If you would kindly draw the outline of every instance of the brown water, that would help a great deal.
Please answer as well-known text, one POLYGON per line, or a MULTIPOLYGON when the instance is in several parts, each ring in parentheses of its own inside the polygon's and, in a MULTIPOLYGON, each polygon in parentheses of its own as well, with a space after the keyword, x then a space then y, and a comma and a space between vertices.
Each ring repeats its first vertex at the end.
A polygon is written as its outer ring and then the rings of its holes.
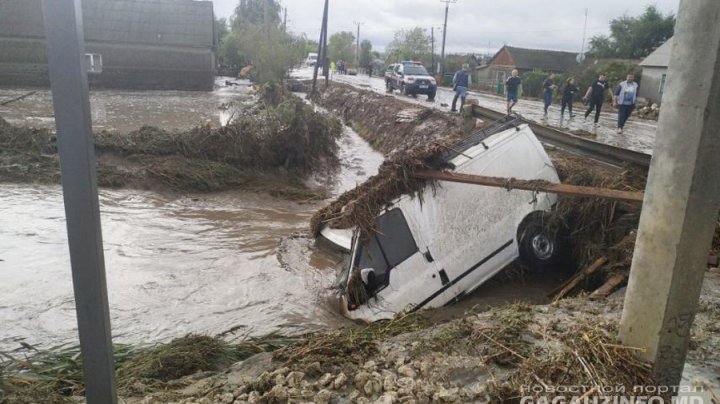
MULTIPOLYGON (((94 130, 114 130, 125 132, 137 129, 143 125, 157 126, 166 129, 184 129, 207 123, 217 126, 226 124, 237 107, 241 107, 242 102, 251 98, 252 92, 249 81, 221 77, 216 80, 215 90, 211 92, 177 91, 134 91, 112 90, 91 90, 90 101, 94 130), (229 86, 225 85, 226 79, 238 84, 229 86)), ((12 124, 39 127, 54 128, 54 117, 51 92, 47 89, 27 88, 0 88, 0 103, 7 101, 31 92, 35 93, 23 99, 0 107, 0 115, 12 124)))
MULTIPOLYGON (((214 334, 233 329, 235 338, 273 333, 294 334, 347 324, 327 302, 341 256, 315 248, 309 239, 290 235, 307 231, 309 219, 324 203, 303 204, 276 199, 263 194, 235 192, 209 195, 167 195, 131 190, 100 190, 100 204, 113 332, 117 342, 152 342, 166 340, 192 332, 214 334)), ((45 348, 78 340, 61 188, 57 186, 0 185, 0 350, 16 349, 20 340, 45 348)), ((251 94, 245 81, 239 86, 225 86, 222 78, 214 92, 162 92, 92 91, 93 128, 129 131, 146 124, 178 129, 189 128, 199 123, 224 124, 251 94)), ((341 169, 333 175, 318 174, 312 181, 329 187, 335 196, 376 173, 383 158, 348 127, 339 142, 341 169)), ((0 109, 0 115, 12 123, 53 128, 50 91, 42 91, 0 109)), ((14 98, 33 89, 0 89, 0 100, 14 98)))
MULTIPOLYGON (((163 195, 132 190, 100 190, 101 214, 113 331, 117 342, 147 342, 163 340, 193 332, 214 334, 233 329, 235 337, 259 336, 278 331, 284 334, 295 334, 346 324, 327 301, 342 256, 316 249, 306 237, 289 237, 294 233, 307 231, 310 216, 323 204, 303 204, 276 199, 262 194, 234 192, 209 195, 163 195)), ((57 186, 37 186, 0 184, 0 289, 0 349, 15 349, 20 341, 46 347, 74 341, 77 337, 75 313, 61 188, 57 186)), ((376 172, 382 158, 351 130, 347 128, 342 139, 341 168, 339 174, 327 180, 336 194, 354 186, 376 172)))

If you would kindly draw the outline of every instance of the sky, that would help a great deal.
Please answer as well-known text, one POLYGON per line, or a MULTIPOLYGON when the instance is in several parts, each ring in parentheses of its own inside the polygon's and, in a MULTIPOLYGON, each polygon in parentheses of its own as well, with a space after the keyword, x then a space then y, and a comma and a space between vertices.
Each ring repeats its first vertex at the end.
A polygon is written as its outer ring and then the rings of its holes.
MULTIPOLYGON (((583 29, 585 21, 585 10, 588 9, 586 50, 590 37, 599 34, 609 34, 609 20, 623 15, 636 16, 642 14, 646 5, 656 5, 663 14, 676 14, 680 0, 524 0, 502 1, 476 0, 458 0, 449 5, 446 52, 459 53, 492 54, 505 44, 520 47, 574 51, 579 52, 583 46, 583 29)), ((409 29, 419 26, 427 29, 429 34, 434 27, 437 53, 441 47, 445 2, 437 0, 330 0, 329 13, 329 32, 350 31, 356 33, 357 27, 356 23, 360 23, 360 38, 371 40, 374 49, 382 51, 398 29, 409 29)), ((319 36, 324 0, 280 0, 287 9, 288 27, 292 32, 306 34, 308 38, 317 40, 319 36)), ((217 17, 227 17, 231 15, 238 0, 212 0, 217 17)))

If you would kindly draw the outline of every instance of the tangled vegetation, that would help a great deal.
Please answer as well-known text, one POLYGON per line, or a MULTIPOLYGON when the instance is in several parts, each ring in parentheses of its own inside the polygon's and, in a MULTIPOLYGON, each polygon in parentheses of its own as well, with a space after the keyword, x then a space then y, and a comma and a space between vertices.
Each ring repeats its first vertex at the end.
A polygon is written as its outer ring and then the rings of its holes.
MULTIPOLYGON (((342 125, 337 119, 316 111, 300 99, 289 94, 279 86, 267 85, 261 89, 260 101, 240 111, 226 127, 215 128, 207 124, 183 131, 169 131, 154 127, 145 126, 131 133, 101 132, 94 134, 98 166, 98 184, 107 187, 168 188, 176 190, 209 192, 238 187, 270 191, 279 195, 302 199, 322 197, 317 192, 306 188, 302 180, 308 173, 337 165, 337 142, 342 132, 342 125)), ((56 139, 53 133, 47 130, 12 126, 0 118, 0 180, 16 182, 59 182, 59 166, 56 139)))

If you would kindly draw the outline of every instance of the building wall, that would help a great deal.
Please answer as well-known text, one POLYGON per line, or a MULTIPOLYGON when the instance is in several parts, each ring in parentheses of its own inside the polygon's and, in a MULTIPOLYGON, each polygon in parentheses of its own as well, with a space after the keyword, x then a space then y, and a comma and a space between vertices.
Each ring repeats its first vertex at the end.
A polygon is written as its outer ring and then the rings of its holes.
POLYGON ((645 98, 650 102, 660 105, 662 96, 661 90, 664 85, 664 77, 667 73, 667 68, 663 67, 644 67, 642 71, 642 79, 639 96, 645 98))
MULTIPOLYGON (((212 90, 215 72, 214 35, 214 19, 211 2, 153 0, 83 0, 83 20, 86 42, 86 52, 102 54, 103 73, 89 75, 90 84, 95 87, 143 89, 212 90)), ((0 85, 48 85, 44 32, 39 0, 1 0, 0 5, 0 85)))

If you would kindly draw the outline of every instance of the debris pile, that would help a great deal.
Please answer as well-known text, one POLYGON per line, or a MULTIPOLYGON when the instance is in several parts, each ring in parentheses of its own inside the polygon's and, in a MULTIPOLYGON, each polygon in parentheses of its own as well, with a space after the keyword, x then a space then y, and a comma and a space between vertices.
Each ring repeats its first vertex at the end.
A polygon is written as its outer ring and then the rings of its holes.
MULTIPOLYGON (((309 199, 321 196, 317 191, 307 189, 302 180, 309 173, 337 165, 337 142, 342 132, 342 125, 336 118, 314 111, 312 107, 277 86, 266 86, 261 89, 261 100, 240 111, 228 126, 217 128, 206 125, 183 131, 167 131, 159 128, 146 126, 130 133, 99 132, 94 135, 98 165, 98 182, 100 186, 161 189, 166 188, 184 191, 218 191, 234 187, 270 191, 280 195, 309 199)), ((50 183, 60 181, 56 139, 50 131, 12 126, 0 118, 0 180, 14 182, 39 182, 50 183)))
POLYGON ((660 111, 660 107, 656 104, 652 104, 638 109, 635 114, 640 118, 649 120, 653 120, 657 121, 659 117, 660 111))

